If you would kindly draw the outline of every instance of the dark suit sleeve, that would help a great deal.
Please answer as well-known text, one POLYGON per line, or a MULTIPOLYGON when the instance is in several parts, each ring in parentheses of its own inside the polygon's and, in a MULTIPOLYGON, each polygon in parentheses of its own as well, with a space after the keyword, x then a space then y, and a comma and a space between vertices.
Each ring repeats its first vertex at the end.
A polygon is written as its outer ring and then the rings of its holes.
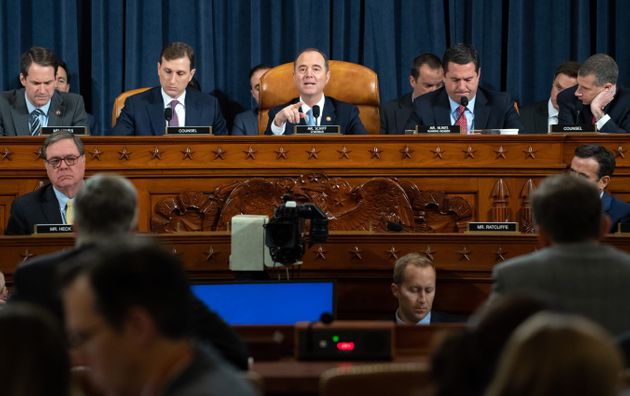
POLYGON ((244 113, 241 113, 237 114, 234 120, 233 127, 231 135, 239 136, 246 135, 246 126, 244 120, 244 113))
POLYGON ((627 104, 629 108, 625 109, 621 109, 621 118, 616 113, 615 117, 618 120, 613 119, 613 116, 609 114, 611 118, 609 121, 604 124, 600 130, 600 132, 607 133, 625 133, 630 132, 630 103, 627 104))
POLYGON ((351 111, 348 124, 344 133, 349 134, 360 135, 367 134, 367 132, 361 121, 359 116, 359 112, 356 106, 352 105, 351 107, 351 111))
POLYGON ((508 100, 507 107, 505 111, 505 118, 503 128, 510 129, 517 129, 521 131, 525 129, 523 124, 521 120, 514 107, 514 103, 512 100, 508 100))
POLYGON ((405 130, 415 130, 417 126, 422 124, 422 122, 421 118, 418 114, 419 110, 419 106, 418 105, 419 101, 414 101, 413 104, 413 110, 405 126, 405 130))
POLYGON ((88 120, 88 114, 87 114, 82 96, 78 95, 73 95, 76 100, 76 104, 77 105, 73 106, 74 110, 72 117, 72 126, 84 126, 89 129, 90 126, 88 120))
POLYGON ((214 119, 212 124, 213 130, 212 129, 213 135, 228 135, 227 125, 220 108, 218 100, 214 100, 214 119))
POLYGON ((135 109, 135 101, 130 96, 126 101, 114 127, 110 130, 110 135, 117 136, 131 136, 135 134, 135 123, 134 119, 135 109))
POLYGON ((276 107, 271 109, 270 109, 269 113, 268 122, 267 126, 265 130, 265 135, 273 135, 273 133, 271 130, 271 124, 273 121, 276 115, 282 107, 276 107))
POLYGON ((33 230, 28 230, 28 223, 25 214, 25 208, 21 205, 21 201, 19 199, 15 199, 12 205, 10 210, 10 214, 7 226, 5 230, 5 235, 28 235, 32 234, 33 230))
POLYGON ((557 100, 559 108, 558 121, 559 125, 571 125, 576 124, 576 115, 575 104, 576 100, 574 95, 575 89, 573 88, 568 88, 559 93, 557 97, 557 100))
POLYGON ((387 103, 381 108, 380 121, 380 129, 381 127, 380 133, 383 134, 388 134, 389 132, 392 128, 389 124, 388 120, 389 118, 390 105, 391 104, 387 103))

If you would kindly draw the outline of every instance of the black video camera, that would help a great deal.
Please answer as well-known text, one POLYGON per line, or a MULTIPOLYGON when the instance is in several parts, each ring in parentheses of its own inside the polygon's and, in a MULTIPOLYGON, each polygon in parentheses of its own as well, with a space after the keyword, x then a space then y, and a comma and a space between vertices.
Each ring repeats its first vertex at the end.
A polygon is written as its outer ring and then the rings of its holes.
POLYGON ((309 218, 310 222, 309 240, 307 245, 311 246, 314 243, 322 243, 327 240, 328 232, 328 220, 325 214, 319 207, 312 203, 299 204, 285 196, 283 204, 275 209, 273 216, 265 226, 265 243, 269 247, 271 256, 274 262, 280 263, 284 265, 291 265, 301 260, 305 251, 304 220, 309 218))

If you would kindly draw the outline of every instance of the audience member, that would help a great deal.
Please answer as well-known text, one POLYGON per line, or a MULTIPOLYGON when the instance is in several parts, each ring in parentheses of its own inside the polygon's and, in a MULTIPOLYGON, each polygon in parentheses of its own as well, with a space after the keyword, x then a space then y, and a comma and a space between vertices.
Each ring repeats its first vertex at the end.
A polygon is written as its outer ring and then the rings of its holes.
POLYGON ((90 369, 93 379, 107 394, 130 395, 249 395, 254 393, 247 383, 235 373, 231 367, 221 360, 211 346, 197 344, 190 339, 193 332, 191 298, 192 294, 184 271, 176 257, 158 247, 152 241, 130 240, 117 242, 115 247, 100 247, 78 256, 62 277, 62 296, 69 341, 74 350, 90 369))
POLYGON ((602 53, 590 56, 579 68, 576 87, 564 91, 558 96, 559 112, 559 125, 586 124, 595 124, 598 131, 608 133, 630 132, 630 93, 625 89, 617 86, 618 72, 618 67, 614 59, 607 55, 602 53))
POLYGON ((521 133, 547 133, 550 126, 558 124, 558 113, 559 109, 557 101, 557 95, 565 89, 577 85, 577 75, 580 64, 570 61, 562 64, 556 69, 553 80, 549 99, 544 101, 538 102, 525 106, 520 109, 520 116, 525 128, 521 133))
MULTIPOLYGON (((57 61, 58 65, 56 77, 56 87, 57 91, 64 93, 70 93, 70 75, 69 70, 65 62, 58 58, 57 61)), ((89 129, 91 135, 98 135, 96 128, 96 124, 94 116, 89 113, 85 113, 87 114, 89 129)))
POLYGON ((227 135, 226 123, 220 109, 218 100, 212 96, 187 87, 195 73, 195 56, 193 48, 187 44, 179 42, 169 43, 162 51, 157 66, 157 71, 160 82, 160 86, 152 88, 146 91, 127 98, 124 106, 111 133, 113 135, 163 135, 167 122, 164 111, 168 108, 172 109, 171 118, 168 122, 168 126, 212 126, 214 135, 227 135))
POLYGON ((20 75, 19 79, 23 88, 2 92, 0 96, 0 135, 13 136, 21 136, 40 135, 42 126, 83 126, 88 127, 87 115, 85 111, 83 100, 80 95, 55 91, 56 84, 57 60, 54 54, 47 49, 39 47, 33 47, 21 55, 20 75))
POLYGON ((324 95, 324 89, 330 79, 330 74, 328 57, 320 49, 309 48, 302 51, 295 60, 293 78, 295 86, 300 94, 300 98, 295 98, 288 103, 272 108, 269 112, 269 120, 265 134, 270 135, 284 135, 293 134, 293 126, 297 124, 306 125, 340 125, 341 133, 348 134, 363 134, 367 133, 360 119, 357 107, 351 104, 324 95), (314 106, 319 106, 320 112, 319 117, 314 117, 312 110, 314 106))
POLYGON ((414 58, 409 77, 409 83, 412 88, 412 92, 406 94, 385 104, 382 109, 381 114, 381 133, 386 134, 400 134, 404 133, 405 127, 413 110, 412 104, 417 97, 436 90, 443 86, 443 69, 440 59, 432 53, 424 53, 414 58))
POLYGON ((510 339, 501 358, 496 375, 489 387, 486 396, 532 396, 583 395, 618 396, 620 389, 620 377, 622 366, 621 355, 606 332, 599 326, 579 316, 563 315, 542 312, 529 319, 518 328, 510 339))
POLYGON ((80 138, 67 131, 59 131, 47 136, 40 150, 40 155, 44 162, 50 184, 40 188, 35 191, 16 198, 13 201, 5 234, 10 235, 28 235, 34 232, 34 225, 39 224, 72 224, 74 198, 83 184, 85 164, 84 148, 80 138))
POLYGON ((249 77, 251 94, 256 103, 257 108, 239 113, 235 118, 232 135, 258 135, 258 111, 260 88, 260 79, 270 68, 269 66, 260 64, 251 69, 249 77))
POLYGON ((419 97, 413 102, 413 111, 405 129, 415 129, 417 125, 433 126, 438 125, 459 125, 463 134, 471 133, 472 130, 511 128, 520 130, 524 128, 513 106, 513 101, 506 93, 490 91, 479 86, 481 72, 479 55, 475 49, 465 44, 460 43, 446 50, 443 57, 442 62, 444 69, 444 86, 436 91, 419 97))
POLYGON ((611 152, 602 146, 598 145, 583 145, 577 147, 569 169, 573 173, 586 179, 595 184, 600 192, 603 211, 610 217, 611 222, 610 233, 617 232, 619 223, 630 223, 630 204, 619 200, 606 192, 606 189, 610 181, 616 165, 615 157, 611 152))
POLYGON ((2 344, 0 351, 0 382, 3 394, 15 396, 68 396, 70 392, 70 364, 64 337, 60 327, 47 313, 27 304, 16 304, 4 307, 0 311, 0 337, 2 344))
POLYGON ((582 314, 598 323, 615 335, 630 330, 630 306, 626 303, 630 298, 630 255, 608 245, 600 244, 599 240, 610 229, 610 220, 603 214, 600 193, 592 183, 582 178, 571 175, 555 175, 544 180, 532 194, 532 208, 540 239, 545 248, 535 252, 509 260, 494 267, 493 272, 494 283, 491 299, 502 294, 519 290, 546 293, 571 312, 582 314))

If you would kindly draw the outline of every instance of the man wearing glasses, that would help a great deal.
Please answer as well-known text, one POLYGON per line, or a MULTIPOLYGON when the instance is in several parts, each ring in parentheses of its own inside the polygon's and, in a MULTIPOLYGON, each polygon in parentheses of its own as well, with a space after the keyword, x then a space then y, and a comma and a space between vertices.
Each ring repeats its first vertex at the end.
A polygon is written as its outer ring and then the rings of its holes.
POLYGON ((40 149, 40 154, 44 162, 50 184, 35 191, 16 198, 13 202, 7 227, 5 231, 5 235, 28 235, 32 233, 36 224, 72 224, 73 218, 73 199, 83 184, 85 169, 84 147, 79 137, 64 131, 59 131, 48 136, 40 149))

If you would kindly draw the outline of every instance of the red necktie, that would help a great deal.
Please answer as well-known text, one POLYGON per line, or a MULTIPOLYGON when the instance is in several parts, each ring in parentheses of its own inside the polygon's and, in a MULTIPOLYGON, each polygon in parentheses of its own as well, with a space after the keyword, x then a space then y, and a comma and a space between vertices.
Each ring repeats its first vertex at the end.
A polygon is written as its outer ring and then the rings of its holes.
POLYGON ((458 116, 456 121, 456 125, 460 126, 460 134, 466 135, 467 133, 467 122, 466 118, 464 114, 466 107, 462 105, 458 105, 457 112, 458 116))
POLYGON ((593 114, 592 119, 592 124, 595 125, 597 121, 595 116, 593 114))

